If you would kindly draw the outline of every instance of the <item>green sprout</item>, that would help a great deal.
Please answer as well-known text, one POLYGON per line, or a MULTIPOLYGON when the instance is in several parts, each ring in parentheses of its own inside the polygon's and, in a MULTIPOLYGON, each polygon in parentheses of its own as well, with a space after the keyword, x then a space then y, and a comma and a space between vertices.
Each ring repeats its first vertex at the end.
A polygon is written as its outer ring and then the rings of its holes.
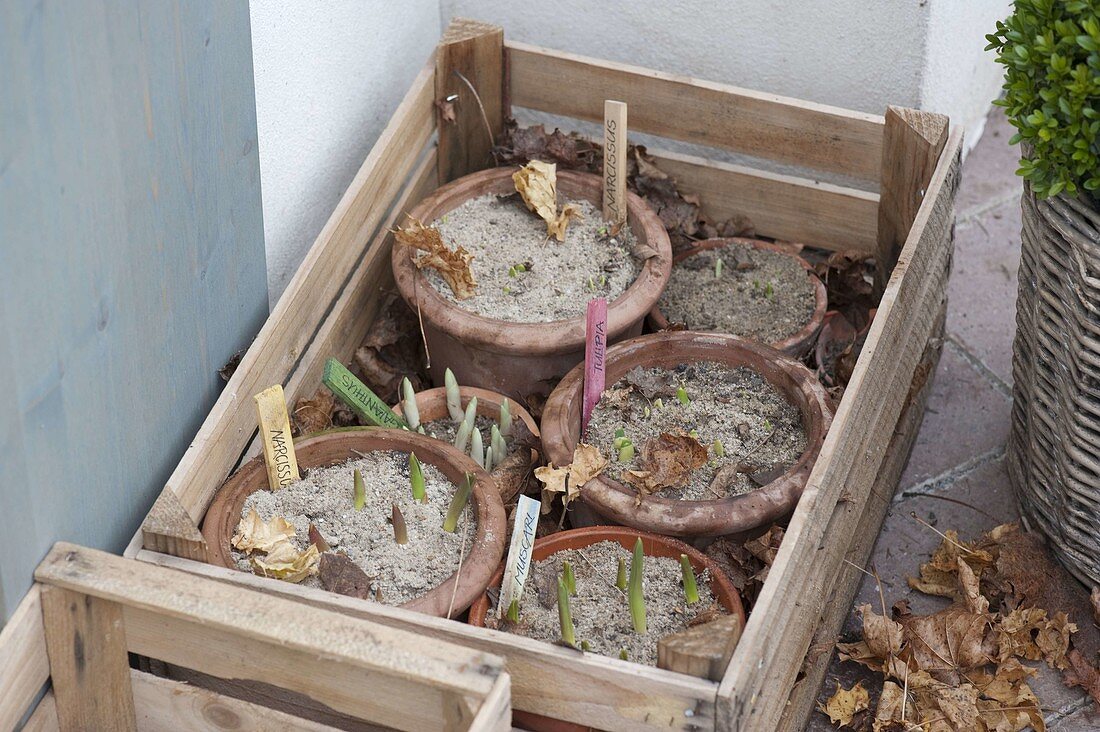
POLYGON ((515 267, 516 266, 511 266, 508 271, 508 273, 509 277, 514 278, 517 276, 517 271, 515 267))
POLYGON ((766 417, 763 422, 764 429, 769 432, 772 431, 773 427, 771 422, 766 417))
POLYGON ((767 282, 765 286, 764 293, 765 297, 771 299, 774 293, 773 286, 771 282, 767 282))
POLYGON ((598 234, 602 236, 606 235, 608 231, 607 227, 603 226, 598 229, 598 234))
POLYGON ((720 458, 725 456, 725 451, 723 443, 719 439, 715 439, 712 445, 712 449, 715 455, 720 458))
POLYGON ((449 533, 453 533, 456 531, 458 520, 468 501, 472 492, 474 484, 474 477, 472 473, 466 473, 464 481, 456 490, 453 496, 446 516, 443 523, 443 530, 449 533))
POLYGON ((646 612, 644 601, 642 580, 644 569, 644 557, 642 541, 640 537, 635 541, 628 584, 628 598, 630 611, 635 632, 642 634, 647 633, 646 612))
POLYGON ((654 408, 659 410, 664 408, 663 399, 659 397, 654 400, 653 404, 654 408))
POLYGON ((403 397, 402 408, 406 421, 410 429, 415 430, 420 426, 418 407, 412 384, 408 377, 404 377, 402 384, 403 397))
POLYGON ((503 436, 497 425, 493 424, 490 429, 490 448, 492 456, 492 464, 497 465, 503 462, 507 455, 507 446, 503 436))
POLYGON ((407 544, 408 540, 407 525, 398 505, 395 501, 392 505, 392 510, 391 519, 393 527, 395 542, 400 545, 407 544))
POLYGON ((506 438, 510 435, 512 427, 512 418, 509 399, 505 398, 500 407, 499 420, 499 429, 502 436, 506 438))
POLYGON ((414 453, 410 452, 409 457, 409 467, 411 490, 412 495, 415 500, 426 503, 427 499, 424 479, 420 461, 414 453))
POLYGON ((502 289, 504 294, 510 294, 512 289, 508 286, 504 286, 502 289))
POLYGON ((694 439, 698 440, 699 436, 697 430, 698 429, 693 428, 689 431, 688 435, 694 439))
POLYGON ((588 289, 593 292, 597 290, 594 278, 591 276, 589 276, 588 281, 588 289))
POLYGON ((617 588, 622 591, 626 591, 628 583, 627 580, 625 558, 619 555, 618 560, 618 565, 616 581, 615 583, 617 588))
POLYGON ((682 384, 677 389, 676 395, 678 399, 683 406, 687 406, 690 405, 691 401, 685 388, 682 384))
POLYGON ((715 263, 715 277, 720 278, 722 274, 723 268, 723 260, 718 256, 715 263))
POLYGON ((688 604, 692 604, 699 601, 699 596, 695 574, 688 558, 686 554, 680 554, 680 561, 682 572, 685 598, 688 604))
POLYGON ((571 615, 569 600, 569 592, 564 580, 560 575, 558 578, 558 599, 559 621, 561 631, 561 635, 563 642, 570 646, 576 647, 575 631, 571 615))
POLYGON ((576 596, 576 579, 570 562, 564 561, 562 569, 562 576, 570 595, 572 596, 576 596))
POLYGON ((648 405, 644 406, 643 414, 644 418, 648 419, 651 415, 651 411, 650 407, 648 405))
POLYGON ((511 602, 506 613, 506 617, 511 623, 519 623, 519 602, 518 598, 514 598, 511 602))
POLYGON ((450 368, 446 368, 444 375, 447 407, 451 418, 456 424, 463 419, 464 414, 461 405, 461 395, 459 386, 455 377, 450 368))
POLYGON ((354 469, 353 474, 353 485, 354 489, 353 496, 353 501, 355 510, 360 511, 366 506, 366 496, 364 480, 359 469, 354 469))
POLYGON ((632 442, 628 441, 620 447, 618 453, 618 462, 630 463, 634 458, 636 453, 635 448, 632 442))
POLYGON ((600 287, 605 287, 607 283, 607 279, 606 274, 601 274, 598 283, 600 287))
POLYGON ((619 659, 625 661, 629 660, 627 650, 624 648, 622 648, 619 653, 619 659))
POLYGON ((477 406, 477 397, 472 397, 468 403, 463 415, 462 420, 457 432, 454 444, 456 448, 463 452, 467 452, 467 448, 472 435, 475 431, 475 425, 477 406))
POLYGON ((485 463, 485 449, 483 443, 483 439, 479 429, 473 429, 470 440, 470 455, 479 466, 488 469, 485 463))
POLYGON ((582 640, 580 644, 581 650, 585 652, 591 652, 591 646, 588 640, 582 640))
POLYGON ((471 432, 471 426, 464 421, 459 424, 453 445, 461 452, 466 452, 469 443, 471 432))

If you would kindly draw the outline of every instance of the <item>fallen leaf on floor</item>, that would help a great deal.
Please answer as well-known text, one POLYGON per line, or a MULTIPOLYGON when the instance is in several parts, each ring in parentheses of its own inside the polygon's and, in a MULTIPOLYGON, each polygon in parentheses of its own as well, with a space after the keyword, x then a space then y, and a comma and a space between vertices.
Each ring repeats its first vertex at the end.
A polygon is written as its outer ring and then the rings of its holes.
POLYGON ((1066 685, 1070 687, 1082 687, 1092 698, 1096 704, 1100 706, 1100 670, 1079 651, 1074 648, 1067 655, 1068 668, 1063 675, 1066 685))
POLYGON ((909 732, 916 723, 915 709, 912 703, 906 703, 903 687, 891 681, 886 681, 880 694, 873 724, 873 732, 909 732))
POLYGON ((990 630, 991 616, 972 612, 959 604, 926 616, 910 615, 900 619, 906 644, 910 664, 918 670, 929 672, 933 678, 951 685, 958 684, 960 671, 983 665, 996 658, 996 637, 990 630))
POLYGON ((745 542, 745 548, 767 566, 771 566, 774 562, 785 534, 784 529, 778 525, 773 525, 761 535, 745 542))
POLYGON ((624 470, 623 479, 637 489, 641 493, 648 494, 663 488, 681 488, 687 485, 694 470, 706 463, 708 459, 708 450, 698 440, 685 433, 674 433, 666 432, 647 441, 643 449, 640 464, 641 470, 624 470))
POLYGON ((470 266, 473 256, 460 246, 453 251, 444 244, 441 233, 435 227, 427 226, 411 217, 405 226, 394 230, 395 243, 408 247, 416 251, 424 251, 425 255, 413 259, 418 269, 427 267, 437 270, 460 301, 474 296, 477 284, 470 266))
POLYGON ((318 551, 324 553, 332 550, 330 545, 317 527, 311 522, 308 529, 308 538, 311 544, 317 547, 318 551))
POLYGON ((277 545, 286 542, 295 535, 295 527, 280 516, 274 516, 270 521, 264 522, 254 508, 239 522, 235 533, 231 540, 232 547, 247 553, 256 551, 267 552, 273 549, 277 545))
POLYGON ((556 164, 533 160, 512 175, 515 187, 529 209, 543 219, 546 224, 548 236, 552 236, 559 241, 564 241, 566 229, 571 219, 580 217, 580 213, 573 204, 565 204, 559 211, 557 203, 556 174, 556 164))
POLYGON ((338 553, 326 552, 320 556, 319 571, 319 577, 322 587, 329 591, 344 595, 361 599, 370 599, 372 578, 366 574, 363 569, 346 555, 338 553))
POLYGON ((311 544, 304 552, 300 551, 287 540, 276 545, 264 556, 251 556, 250 561, 256 574, 273 577, 292 583, 300 582, 309 576, 317 573, 317 566, 319 562, 319 553, 317 547, 311 544))
POLYGON ((499 145, 494 148, 494 154, 499 164, 514 164, 523 165, 533 160, 551 161, 564 168, 588 168, 595 158, 596 147, 592 142, 573 132, 567 134, 556 128, 548 134, 542 124, 520 128, 514 119, 508 119, 505 126, 505 133, 499 145))
POLYGON ((324 430, 332 427, 332 415, 335 404, 335 398, 331 391, 322 386, 309 398, 299 398, 291 414, 291 419, 294 437, 301 436, 324 430))
POLYGON ((842 727, 852 725, 853 718, 856 714, 869 708, 870 698, 868 691, 862 686, 862 682, 858 682, 850 689, 845 689, 837 682, 836 692, 823 704, 819 704, 819 709, 830 717, 831 723, 842 727))
POLYGON ((969 568, 978 573, 992 566, 995 558, 989 551, 961 541, 954 530, 949 530, 944 533, 945 537, 929 561, 920 566, 920 578, 908 578, 909 586, 926 594, 945 596, 954 599, 962 599, 958 577, 959 560, 966 562, 969 568))

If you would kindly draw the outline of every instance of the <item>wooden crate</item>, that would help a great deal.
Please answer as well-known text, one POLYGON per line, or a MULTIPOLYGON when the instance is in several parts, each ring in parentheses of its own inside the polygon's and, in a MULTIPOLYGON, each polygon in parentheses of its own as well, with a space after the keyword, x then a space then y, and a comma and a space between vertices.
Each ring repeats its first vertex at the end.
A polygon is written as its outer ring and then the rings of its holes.
POLYGON ((0 731, 9 732, 29 713, 25 730, 239 730, 302 729, 317 732, 336 729, 257 704, 130 668, 128 653, 160 660, 222 678, 245 679, 266 684, 284 694, 303 694, 350 719, 389 728, 500 731, 511 730, 509 678, 499 657, 343 615, 74 545, 57 544, 36 571, 36 583, 0 634, 0 731), (38 699, 48 680, 51 687, 38 699))
POLYGON ((504 656, 512 681, 512 707, 613 730, 800 729, 811 709, 835 640, 919 427, 928 382, 938 356, 953 238, 953 212, 962 136, 940 115, 890 107, 885 118, 506 41, 500 28, 472 21, 455 21, 397 109, 185 455, 127 553, 140 559, 504 656), (649 150, 685 193, 695 193, 714 221, 745 213, 761 234, 825 248, 875 253, 881 263, 882 301, 826 442, 735 654, 721 683, 586 654, 516 636, 271 580, 202 563, 207 549, 197 527, 216 490, 250 448, 255 429, 251 395, 276 382, 283 385, 289 401, 313 394, 328 356, 348 361, 378 312, 381 295, 392 288, 389 229, 409 207, 437 185, 490 164, 487 124, 497 136, 512 105, 587 120, 601 120, 605 97, 629 103, 631 130, 807 167, 807 177, 774 173, 670 152, 649 150), (434 102, 458 93, 457 122, 440 123, 434 102), (864 188, 818 182, 815 174, 841 174, 864 188), (477 89, 481 104, 472 103, 467 81, 477 89))

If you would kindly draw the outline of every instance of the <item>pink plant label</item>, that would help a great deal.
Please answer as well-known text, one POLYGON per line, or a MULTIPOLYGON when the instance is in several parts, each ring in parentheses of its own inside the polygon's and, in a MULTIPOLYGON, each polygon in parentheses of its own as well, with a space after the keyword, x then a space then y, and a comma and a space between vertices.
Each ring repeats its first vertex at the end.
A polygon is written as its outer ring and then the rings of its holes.
POLYGON ((592 411, 599 400, 605 388, 605 368, 607 324, 607 301, 603 298, 595 298, 589 301, 587 309, 585 362, 581 433, 585 436, 592 411))

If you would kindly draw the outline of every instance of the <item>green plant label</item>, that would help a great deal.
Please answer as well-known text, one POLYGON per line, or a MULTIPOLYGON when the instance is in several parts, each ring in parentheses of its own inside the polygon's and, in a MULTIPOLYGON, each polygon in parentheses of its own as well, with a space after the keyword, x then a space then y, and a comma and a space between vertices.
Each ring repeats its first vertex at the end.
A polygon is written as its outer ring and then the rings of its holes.
POLYGON ((407 429, 407 423, 393 412, 383 401, 336 359, 331 358, 326 361, 322 382, 342 401, 359 416, 377 426, 398 429, 407 429))

